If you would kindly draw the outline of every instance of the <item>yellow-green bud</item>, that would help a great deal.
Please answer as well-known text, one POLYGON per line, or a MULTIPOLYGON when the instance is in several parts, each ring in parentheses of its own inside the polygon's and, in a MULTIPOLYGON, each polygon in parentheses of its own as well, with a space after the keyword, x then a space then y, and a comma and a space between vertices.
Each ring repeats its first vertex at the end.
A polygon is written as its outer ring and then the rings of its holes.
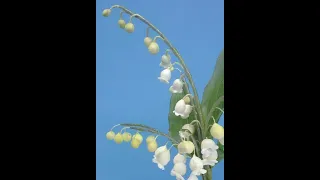
POLYGON ((120 133, 116 133, 118 134, 114 137, 114 141, 118 144, 121 144, 123 142, 123 138, 121 134, 120 133))
POLYGON ((125 26, 125 30, 129 33, 135 32, 134 31, 134 25, 131 23, 127 23, 125 26))
POLYGON ((124 29, 126 24, 124 20, 120 19, 118 22, 118 24, 120 27, 120 28, 124 29))
POLYGON ((106 138, 109 140, 113 140, 115 136, 115 133, 113 131, 109 131, 106 135, 106 138))
POLYGON ((107 9, 103 10, 102 14, 104 17, 108 17, 110 15, 111 11, 110 9, 107 9))

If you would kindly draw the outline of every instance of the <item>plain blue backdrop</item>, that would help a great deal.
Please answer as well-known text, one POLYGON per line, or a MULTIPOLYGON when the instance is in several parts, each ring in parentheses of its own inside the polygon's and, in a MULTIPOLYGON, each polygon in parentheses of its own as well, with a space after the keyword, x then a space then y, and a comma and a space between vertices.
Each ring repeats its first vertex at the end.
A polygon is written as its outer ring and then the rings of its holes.
MULTIPOLYGON (((119 19, 120 9, 113 9, 111 15, 107 18, 102 16, 102 10, 116 4, 121 5, 143 16, 157 27, 179 51, 191 73, 201 99, 203 91, 213 72, 216 60, 224 45, 224 0, 205 0, 201 1, 187 0, 101 0, 97 0, 96 15, 96 172, 97 180, 132 180, 151 179, 155 180, 176 179, 169 174, 173 166, 172 161, 166 166, 164 171, 160 170, 152 161, 153 153, 148 152, 145 142, 137 149, 132 149, 129 143, 123 143, 118 145, 113 141, 108 141, 105 136, 112 126, 119 123, 142 123, 159 129, 164 132, 168 133, 168 114, 170 95, 168 90, 169 85, 160 82, 157 78, 162 70, 159 66, 161 56, 167 47, 161 40, 157 41, 160 47, 160 53, 156 55, 151 55, 143 43, 147 26, 136 19, 132 19, 135 26, 135 32, 130 34, 119 28, 117 23, 119 19)), ((224 160, 213 168, 213 180, 224 180, 224 160)), ((165 138, 159 137, 159 146, 167 142, 165 138)), ((175 71, 172 75, 171 84, 179 73, 175 71)), ((174 157, 177 152, 173 147, 170 156, 174 157)), ((128 15, 124 14, 124 20, 128 21, 128 15)), ((154 32, 150 30, 150 36, 155 36, 154 32)), ((222 116, 220 122, 223 126, 224 121, 222 116)), ((172 54, 172 62, 177 60, 172 54)), ((143 133, 145 138, 150 134, 143 133)), ((188 178, 190 171, 184 177, 188 178)), ((115 128, 116 132, 121 129, 115 128)))

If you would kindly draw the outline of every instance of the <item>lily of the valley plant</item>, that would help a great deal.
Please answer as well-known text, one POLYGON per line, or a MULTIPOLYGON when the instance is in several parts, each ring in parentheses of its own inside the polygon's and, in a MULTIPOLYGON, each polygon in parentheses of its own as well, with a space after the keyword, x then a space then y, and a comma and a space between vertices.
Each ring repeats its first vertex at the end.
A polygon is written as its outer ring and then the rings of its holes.
POLYGON ((224 158, 224 128, 218 124, 221 116, 224 112, 224 51, 222 50, 216 62, 214 72, 204 91, 202 101, 200 102, 197 91, 189 71, 183 59, 175 47, 169 41, 158 29, 142 16, 133 12, 122 6, 115 5, 110 8, 103 10, 102 15, 106 17, 110 16, 116 8, 120 9, 120 18, 118 21, 118 26, 131 35, 135 29, 133 18, 142 21, 146 26, 146 36, 141 38, 141 44, 143 39, 147 52, 153 55, 163 53, 157 64, 160 67, 158 81, 168 88, 172 95, 170 101, 169 116, 168 120, 169 124, 169 132, 165 133, 161 132, 155 128, 140 124, 123 123, 115 125, 106 135, 107 139, 113 140, 118 144, 124 142, 130 142, 133 148, 139 148, 143 142, 144 138, 142 134, 149 134, 145 141, 146 141, 148 151, 154 153, 151 161, 160 169, 163 171, 170 161, 174 164, 173 168, 169 173, 178 180, 196 180, 200 177, 205 180, 212 179, 212 168, 224 158), (162 136, 168 140, 166 144, 158 145, 156 139, 162 136), (159 48, 158 41, 163 40, 167 47, 163 49, 159 48), (178 148, 178 154, 171 155, 170 151, 172 147, 178 148), (172 77, 171 73, 176 70, 180 72, 180 77, 172 77), (151 28, 155 35, 152 37, 148 35, 151 28), (115 133, 114 129, 120 126, 124 127, 115 133), (191 174, 186 174, 188 167, 191 171, 191 174), (128 15, 127 21, 123 15, 124 13, 128 15), (129 130, 134 131, 132 136, 129 130), (179 61, 174 61, 174 56, 179 61))

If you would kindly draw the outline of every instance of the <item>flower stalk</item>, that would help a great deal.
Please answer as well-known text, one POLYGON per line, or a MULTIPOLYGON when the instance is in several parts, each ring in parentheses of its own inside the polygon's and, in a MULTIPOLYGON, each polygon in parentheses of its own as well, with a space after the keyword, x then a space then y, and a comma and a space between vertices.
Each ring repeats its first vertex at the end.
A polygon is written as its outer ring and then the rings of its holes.
POLYGON ((170 49, 173 54, 178 58, 180 63, 183 68, 185 74, 192 88, 192 89, 194 96, 195 106, 198 113, 197 115, 199 120, 204 123, 204 119, 202 115, 202 112, 200 103, 198 95, 196 88, 192 79, 192 77, 183 59, 176 48, 172 45, 166 37, 160 32, 158 28, 157 28, 147 20, 143 17, 134 13, 126 8, 122 6, 118 5, 115 5, 110 9, 115 8, 119 8, 123 10, 125 12, 131 16, 134 15, 136 16, 134 17, 140 20, 144 23, 146 24, 158 34, 162 38, 165 43, 170 49))

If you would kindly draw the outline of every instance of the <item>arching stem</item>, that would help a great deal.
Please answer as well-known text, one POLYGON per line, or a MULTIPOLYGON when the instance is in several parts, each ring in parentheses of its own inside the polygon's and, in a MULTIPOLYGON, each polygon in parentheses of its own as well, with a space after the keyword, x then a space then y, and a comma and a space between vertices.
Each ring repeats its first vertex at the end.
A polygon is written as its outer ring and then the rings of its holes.
POLYGON ((194 96, 195 105, 198 113, 197 115, 200 116, 196 119, 199 119, 202 123, 204 120, 204 116, 203 118, 200 102, 198 96, 198 94, 190 73, 183 59, 177 50, 161 32, 152 24, 140 15, 136 15, 132 12, 123 6, 116 5, 112 7, 115 7, 120 8, 128 14, 131 15, 135 15, 137 19, 141 20, 144 23, 154 30, 155 32, 161 36, 165 43, 171 50, 174 55, 178 58, 183 68, 187 78, 192 88, 192 89, 194 96))

